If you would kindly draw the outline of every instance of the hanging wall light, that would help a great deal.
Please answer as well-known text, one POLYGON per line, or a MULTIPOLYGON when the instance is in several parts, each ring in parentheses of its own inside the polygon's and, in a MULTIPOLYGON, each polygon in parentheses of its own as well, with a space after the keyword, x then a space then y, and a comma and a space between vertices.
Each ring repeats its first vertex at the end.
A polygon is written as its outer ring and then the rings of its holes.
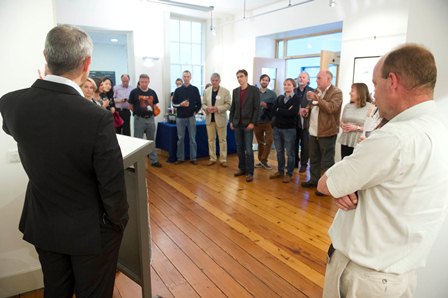
POLYGON ((216 27, 214 26, 213 19, 213 11, 210 11, 210 30, 213 36, 216 36, 216 27))

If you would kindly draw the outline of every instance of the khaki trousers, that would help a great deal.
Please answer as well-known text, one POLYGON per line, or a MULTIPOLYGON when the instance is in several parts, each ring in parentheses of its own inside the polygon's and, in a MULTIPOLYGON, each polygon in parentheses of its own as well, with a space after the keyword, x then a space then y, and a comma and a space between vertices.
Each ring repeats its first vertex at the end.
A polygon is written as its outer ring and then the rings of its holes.
POLYGON ((208 138, 209 156, 211 161, 217 161, 216 148, 216 134, 218 134, 219 145, 220 155, 220 163, 226 162, 227 152, 227 143, 226 139, 227 135, 227 126, 221 127, 217 127, 215 122, 210 122, 210 124, 206 125, 207 132, 208 138))
POLYGON ((417 275, 416 270, 403 274, 386 273, 367 268, 359 265, 353 262, 343 254, 336 250, 327 265, 325 276, 325 283, 323 293, 323 298, 408 298, 412 297, 416 287, 417 275))
POLYGON ((260 162, 266 162, 268 161, 268 157, 272 147, 273 139, 273 131, 271 122, 267 122, 269 123, 260 123, 255 125, 254 129, 254 133, 257 140, 258 146, 258 158, 260 162))

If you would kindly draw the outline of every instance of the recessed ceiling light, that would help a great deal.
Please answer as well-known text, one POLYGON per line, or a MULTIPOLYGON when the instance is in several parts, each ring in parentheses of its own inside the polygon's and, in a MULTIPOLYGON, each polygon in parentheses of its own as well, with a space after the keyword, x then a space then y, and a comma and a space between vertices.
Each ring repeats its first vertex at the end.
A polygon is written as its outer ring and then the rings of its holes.
POLYGON ((114 38, 113 37, 110 41, 114 43, 118 42, 118 39, 114 38))

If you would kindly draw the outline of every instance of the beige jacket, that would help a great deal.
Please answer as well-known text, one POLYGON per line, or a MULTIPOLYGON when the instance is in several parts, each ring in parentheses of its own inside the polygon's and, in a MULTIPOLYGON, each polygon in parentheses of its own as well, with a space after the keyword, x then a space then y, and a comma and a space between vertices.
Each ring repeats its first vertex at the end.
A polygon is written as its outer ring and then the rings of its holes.
MULTIPOLYGON (((221 86, 220 85, 216 99, 215 106, 218 108, 218 112, 215 112, 215 122, 217 127, 223 127, 227 126, 228 120, 227 112, 230 108, 231 104, 231 98, 229 90, 221 86)), ((211 121, 211 113, 207 113, 207 107, 212 107, 212 87, 210 87, 205 90, 202 101, 202 108, 206 115, 206 124, 209 125, 211 121)))

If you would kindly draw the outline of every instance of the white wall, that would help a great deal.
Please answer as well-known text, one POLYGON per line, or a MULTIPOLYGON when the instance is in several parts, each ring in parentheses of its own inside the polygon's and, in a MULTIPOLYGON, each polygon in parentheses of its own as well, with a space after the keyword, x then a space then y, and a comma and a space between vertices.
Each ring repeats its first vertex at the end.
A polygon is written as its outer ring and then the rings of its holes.
MULTIPOLYGON (((448 26, 448 19, 446 15, 448 11, 448 2, 445 0, 429 0, 425 1, 411 0, 409 15, 409 19, 407 41, 423 44, 433 52, 436 60, 438 71, 438 81, 436 85, 435 96, 436 102, 448 120, 448 86, 446 83, 448 75, 448 56, 446 52, 448 48, 448 38, 446 38, 446 29, 448 26)), ((448 267, 448 259, 446 255, 448 248, 448 221, 446 220, 444 225, 434 246, 428 259, 426 268, 419 270, 417 291, 415 297, 420 298, 430 297, 433 298, 443 298, 448 297, 448 284, 446 281, 446 271, 448 267)))
MULTIPOLYGON (((27 178, 20 163, 10 163, 7 157, 8 150, 17 148, 15 141, 9 136, 0 130, 0 265, 0 297, 5 297, 42 287, 42 278, 40 272, 40 267, 34 247, 21 239, 22 235, 18 230, 18 224, 21 213, 26 187, 27 178)), ((37 68, 43 69, 44 62, 43 53, 45 34, 55 25, 52 0, 31 1, 23 0, 1 0, 0 5, 0 38, 3 42, 0 48, 0 57, 2 57, 2 72, 0 72, 0 95, 18 89, 29 87, 37 78, 37 68)))

